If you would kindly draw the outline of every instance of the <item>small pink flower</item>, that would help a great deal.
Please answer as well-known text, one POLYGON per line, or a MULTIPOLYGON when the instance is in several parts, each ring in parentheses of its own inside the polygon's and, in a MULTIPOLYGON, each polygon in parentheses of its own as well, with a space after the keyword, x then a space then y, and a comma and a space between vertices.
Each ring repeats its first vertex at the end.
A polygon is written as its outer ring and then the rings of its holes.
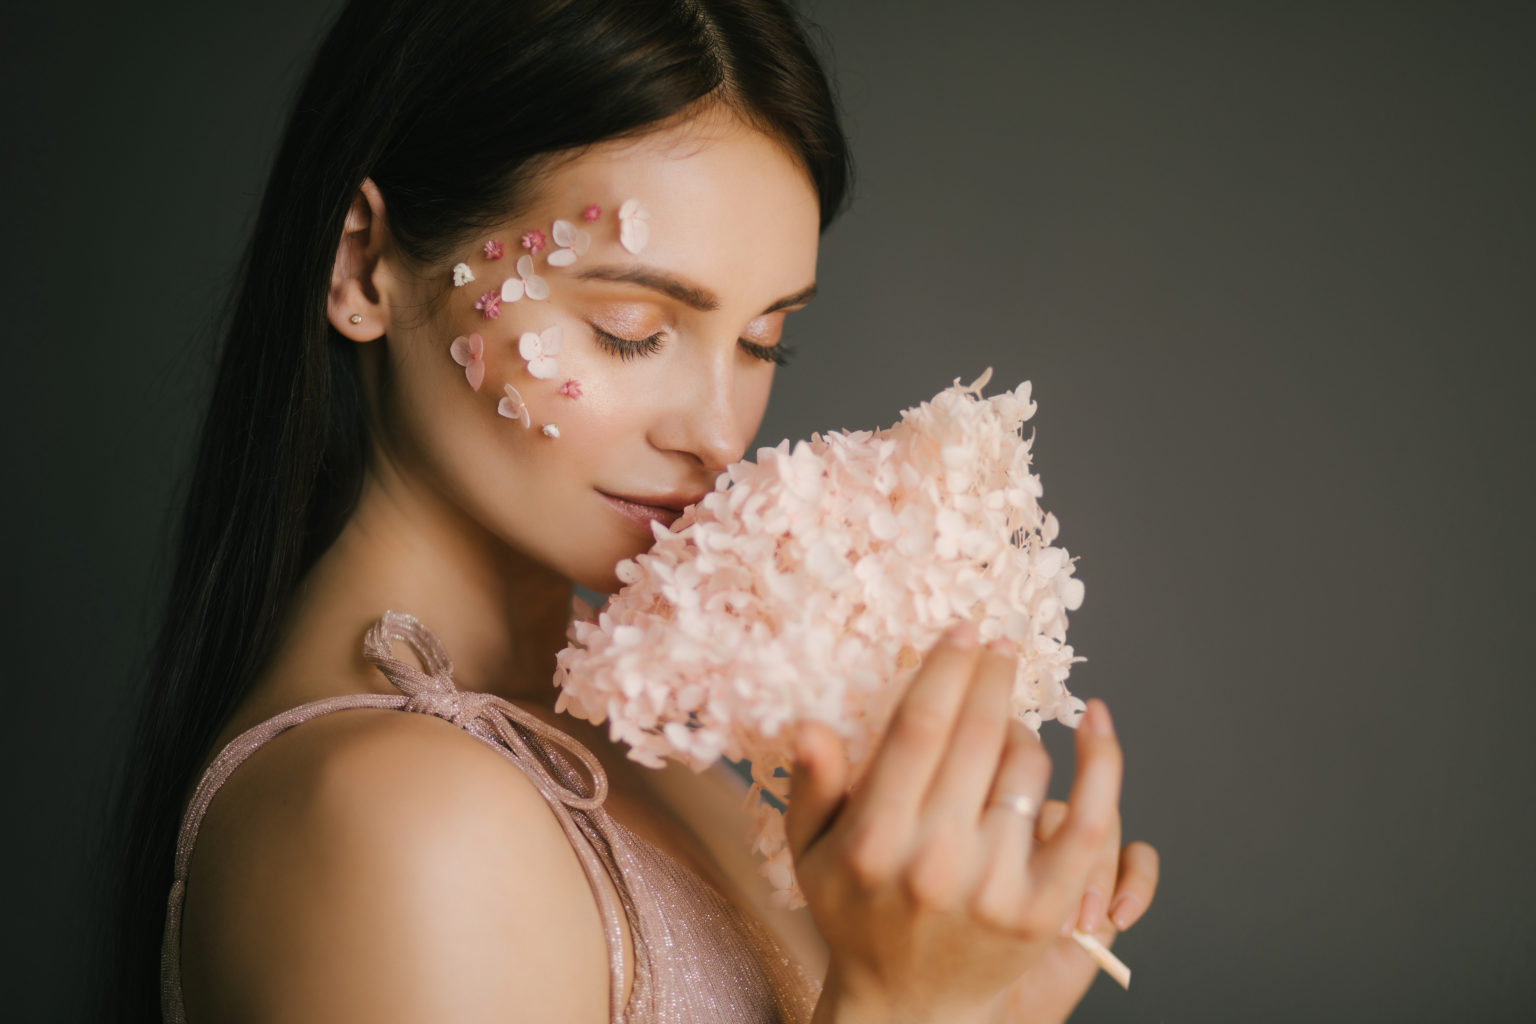
POLYGON ((525 233, 521 237, 521 245, 531 253, 536 254, 542 250, 547 244, 547 238, 543 232, 536 228, 525 233))
POLYGON ((486 292, 476 301, 474 308, 482 312, 486 319, 496 319, 500 313, 500 296, 495 292, 486 292))
POLYGON ((484 350, 484 342, 481 335, 475 333, 468 336, 457 337, 450 346, 450 352, 454 361, 465 368, 466 378, 473 390, 479 391, 485 375, 484 350))
POLYGON ((483 248, 483 252, 486 258, 492 260, 496 260, 502 258, 504 251, 502 243, 498 240, 493 239, 486 242, 483 248))
POLYGON ((559 394, 569 398, 579 398, 582 393, 580 383, 577 379, 568 379, 559 387, 559 394))
POLYGON ((582 216, 585 221, 590 223, 598 220, 601 216, 601 209, 599 205, 594 203, 587 206, 583 211, 582 216))

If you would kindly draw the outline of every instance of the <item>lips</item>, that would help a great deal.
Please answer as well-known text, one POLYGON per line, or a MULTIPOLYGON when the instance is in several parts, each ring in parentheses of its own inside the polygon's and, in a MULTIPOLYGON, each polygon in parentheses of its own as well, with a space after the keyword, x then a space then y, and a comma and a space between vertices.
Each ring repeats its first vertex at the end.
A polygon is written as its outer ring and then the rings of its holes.
POLYGON ((669 529, 680 516, 682 509, 702 498, 703 494, 694 495, 674 494, 643 496, 621 496, 598 491, 604 502, 649 536, 652 522, 658 522, 669 529))
POLYGON ((637 505, 668 510, 681 513, 687 506, 694 504, 703 498, 708 492, 701 492, 690 494, 678 492, 651 496, 639 495, 626 495, 600 491, 604 496, 637 505))

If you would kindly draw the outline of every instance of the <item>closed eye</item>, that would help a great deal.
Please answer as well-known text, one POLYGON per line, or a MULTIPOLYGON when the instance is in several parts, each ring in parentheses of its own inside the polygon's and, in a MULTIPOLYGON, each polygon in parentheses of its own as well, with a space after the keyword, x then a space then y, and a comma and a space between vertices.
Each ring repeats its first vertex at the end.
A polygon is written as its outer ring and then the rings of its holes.
MULTIPOLYGON (((595 337, 604 349, 624 361, 654 355, 662 346, 663 332, 657 332, 644 338, 636 339, 622 338, 592 326, 595 337)), ((774 345, 762 345, 743 339, 738 339, 738 344, 754 358, 774 363, 779 366, 786 366, 795 353, 795 349, 781 341, 774 345)))

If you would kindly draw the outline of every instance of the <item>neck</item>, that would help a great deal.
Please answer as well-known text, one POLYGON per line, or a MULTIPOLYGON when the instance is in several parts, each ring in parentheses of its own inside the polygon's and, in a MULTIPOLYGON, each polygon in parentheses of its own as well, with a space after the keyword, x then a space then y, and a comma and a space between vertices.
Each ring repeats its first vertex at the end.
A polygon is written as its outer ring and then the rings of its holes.
MULTIPOLYGON (((454 683, 461 689, 480 690, 544 709, 553 709, 558 692, 553 683, 556 653, 564 647, 573 587, 570 580, 516 551, 444 503, 436 493, 404 486, 399 477, 382 478, 370 469, 357 506, 337 539, 313 566, 296 592, 276 654, 263 675, 284 689, 392 692, 390 684, 361 657, 363 632, 388 609, 413 614, 441 638, 454 661, 454 683)), ((395 656, 412 657, 402 646, 395 656)))

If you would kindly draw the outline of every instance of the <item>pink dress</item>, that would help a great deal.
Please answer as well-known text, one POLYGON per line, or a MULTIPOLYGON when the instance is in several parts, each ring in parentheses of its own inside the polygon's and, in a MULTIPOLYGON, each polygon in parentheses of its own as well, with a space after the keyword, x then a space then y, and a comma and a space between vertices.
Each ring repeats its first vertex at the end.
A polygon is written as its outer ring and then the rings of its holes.
POLYGON ((179 961, 182 905, 196 832, 214 794, 241 762, 270 738, 309 719, 348 708, 390 708, 433 715, 452 722, 502 754, 534 783, 563 827, 581 861, 601 913, 609 954, 611 1024, 702 1024, 706 1022, 806 1022, 811 1017, 821 988, 764 925, 741 912, 695 872, 610 817, 603 807, 608 780, 596 757, 578 741, 498 696, 454 687, 451 664, 439 640, 414 617, 389 611, 366 634, 363 653, 401 693, 395 694, 349 694, 302 704, 258 724, 232 740, 209 765, 188 805, 179 835, 162 948, 162 1011, 169 1024, 184 1023, 179 961), (624 969, 620 914, 629 922, 634 948, 633 985, 628 1003, 622 1005, 624 969), (426 672, 392 657, 396 638, 412 646, 426 672), (620 897, 617 906, 601 880, 605 874, 620 897), (591 782, 586 784, 572 759, 584 765, 591 782))

